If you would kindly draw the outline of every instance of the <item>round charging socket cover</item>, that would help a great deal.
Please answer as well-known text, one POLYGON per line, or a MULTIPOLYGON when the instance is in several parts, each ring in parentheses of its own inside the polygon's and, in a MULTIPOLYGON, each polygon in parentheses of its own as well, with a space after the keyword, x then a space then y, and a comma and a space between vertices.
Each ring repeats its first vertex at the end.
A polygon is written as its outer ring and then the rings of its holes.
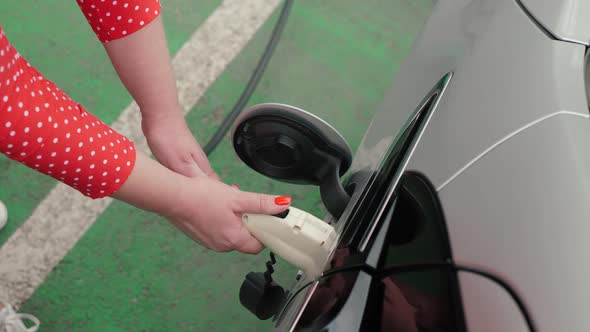
POLYGON ((342 176, 350 167, 352 159, 352 152, 345 139, 330 125, 318 117, 301 109, 289 105, 274 103, 257 104, 244 110, 236 120, 231 133, 231 139, 235 150, 240 159, 251 168, 268 177, 289 183, 319 185, 323 182, 327 166, 336 164, 338 168, 338 176, 342 176))

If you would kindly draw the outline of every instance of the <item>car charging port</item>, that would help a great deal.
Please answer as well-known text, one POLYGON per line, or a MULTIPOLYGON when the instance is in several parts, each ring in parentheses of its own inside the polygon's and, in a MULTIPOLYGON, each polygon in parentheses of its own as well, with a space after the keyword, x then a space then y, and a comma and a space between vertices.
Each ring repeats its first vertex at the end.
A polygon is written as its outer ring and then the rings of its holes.
POLYGON ((339 219, 347 206, 350 199, 349 193, 343 188, 340 178, 349 169, 352 159, 352 152, 346 140, 332 127, 326 122, 312 114, 292 106, 273 103, 266 103, 253 106, 243 111, 232 130, 232 141, 236 152, 240 159, 254 170, 270 178, 289 183, 319 186, 321 197, 326 209, 335 219, 339 219))

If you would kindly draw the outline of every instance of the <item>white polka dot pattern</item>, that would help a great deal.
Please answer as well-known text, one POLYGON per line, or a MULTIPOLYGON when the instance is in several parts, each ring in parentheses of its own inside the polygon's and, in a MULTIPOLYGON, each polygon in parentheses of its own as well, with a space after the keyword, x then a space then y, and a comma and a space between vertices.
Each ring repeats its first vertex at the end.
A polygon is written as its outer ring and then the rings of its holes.
POLYGON ((88 22, 100 41, 106 42, 127 36, 139 30, 157 17, 161 11, 161 5, 159 0, 77 0, 78 4, 85 16, 88 22))
POLYGON ((0 25, 0 151, 10 158, 73 187, 88 197, 97 198, 108 196, 118 190, 130 174, 135 162, 135 151, 133 143, 99 120, 70 98, 53 83, 45 78, 20 55, 9 42, 0 25))

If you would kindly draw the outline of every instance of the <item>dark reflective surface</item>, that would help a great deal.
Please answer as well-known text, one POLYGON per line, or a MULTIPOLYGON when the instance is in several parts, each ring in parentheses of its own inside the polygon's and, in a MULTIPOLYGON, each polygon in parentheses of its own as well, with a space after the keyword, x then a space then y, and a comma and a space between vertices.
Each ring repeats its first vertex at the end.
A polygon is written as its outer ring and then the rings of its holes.
POLYGON ((365 293, 371 295, 365 300, 349 298, 356 281, 361 266, 366 263, 367 254, 346 248, 338 249, 331 263, 331 269, 337 271, 349 268, 353 271, 335 273, 327 272, 328 276, 322 279, 305 310, 297 328, 315 332, 337 320, 343 320, 344 315, 353 315, 374 323, 373 325, 363 322, 360 331, 439 332, 451 332, 464 331, 463 315, 455 270, 439 267, 423 270, 407 270, 385 275, 381 271, 393 266, 402 266, 418 264, 422 262, 444 262, 451 259, 451 255, 444 220, 435 191, 427 180, 418 174, 406 173, 396 194, 397 200, 396 204, 391 205, 390 212, 385 215, 392 220, 380 232, 387 231, 384 243, 374 243, 371 249, 381 252, 378 267, 374 270, 364 268, 373 275, 371 285, 366 287, 365 293), (342 309, 347 302, 346 309, 342 309))
POLYGON ((383 297, 381 323, 381 331, 412 332, 420 332, 431 331, 443 332, 459 331, 454 321, 451 295, 447 289, 442 289, 436 292, 415 285, 414 279, 431 279, 436 282, 446 278, 438 273, 429 273, 419 272, 407 274, 406 278, 391 276, 386 277, 381 280, 383 287, 383 297))
MULTIPOLYGON (((428 331, 463 331, 463 322, 460 298, 456 274, 452 269, 434 268, 427 270, 390 274, 379 280, 383 284, 382 331, 428 331)), ((402 266, 406 264, 417 264, 423 262, 442 262, 452 259, 443 215, 435 191, 427 179, 416 173, 406 173, 403 178, 389 231, 387 244, 383 249, 381 269, 391 266, 402 266)))
MULTIPOLYGON (((297 328, 304 329, 323 321, 327 322, 337 314, 339 310, 347 299, 358 273, 357 271, 336 273, 321 279, 302 316, 299 321, 297 328)), ((338 249, 333 258, 331 264, 332 268, 339 268, 343 267, 346 258, 350 253, 349 249, 338 249)))
MULTIPOLYGON (((462 331, 455 320, 456 314, 453 304, 454 298, 451 272, 441 271, 426 271, 424 272, 411 272, 388 276, 374 280, 375 285, 373 290, 366 289, 371 295, 367 303, 359 303, 359 311, 364 313, 364 320, 373 322, 364 322, 362 326, 373 326, 369 329, 362 329, 362 331, 415 332, 451 332, 462 331)), ((315 331, 328 324, 338 316, 344 314, 341 310, 349 294, 359 272, 342 272, 325 277, 315 291, 298 324, 297 330, 315 331)), ((342 267, 346 257, 350 252, 346 249, 341 249, 337 253, 333 262, 333 267, 342 267)))

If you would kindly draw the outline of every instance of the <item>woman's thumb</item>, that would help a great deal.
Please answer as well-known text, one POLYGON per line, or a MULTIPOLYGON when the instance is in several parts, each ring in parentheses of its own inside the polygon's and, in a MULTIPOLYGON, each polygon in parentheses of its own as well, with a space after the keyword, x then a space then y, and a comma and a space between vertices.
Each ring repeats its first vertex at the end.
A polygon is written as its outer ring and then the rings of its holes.
POLYGON ((282 212, 288 208, 292 200, 290 196, 276 196, 257 193, 245 192, 240 192, 238 198, 239 212, 243 213, 264 214, 276 214, 282 212))

